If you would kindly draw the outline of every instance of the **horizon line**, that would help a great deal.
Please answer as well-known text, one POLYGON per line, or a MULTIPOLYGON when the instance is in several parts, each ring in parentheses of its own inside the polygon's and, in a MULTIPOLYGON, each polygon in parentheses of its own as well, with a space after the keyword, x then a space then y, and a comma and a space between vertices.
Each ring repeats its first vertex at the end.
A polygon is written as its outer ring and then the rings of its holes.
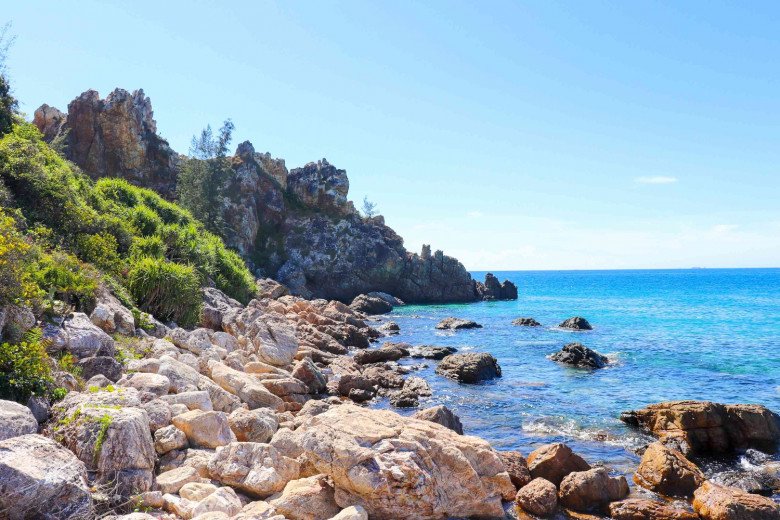
POLYGON ((560 269, 469 269, 465 269, 470 273, 485 273, 508 272, 591 272, 598 271, 602 272, 611 271, 686 271, 711 270, 779 270, 780 266, 775 266, 727 267, 703 267, 696 266, 692 267, 653 268, 601 268, 579 269, 574 268, 560 269))

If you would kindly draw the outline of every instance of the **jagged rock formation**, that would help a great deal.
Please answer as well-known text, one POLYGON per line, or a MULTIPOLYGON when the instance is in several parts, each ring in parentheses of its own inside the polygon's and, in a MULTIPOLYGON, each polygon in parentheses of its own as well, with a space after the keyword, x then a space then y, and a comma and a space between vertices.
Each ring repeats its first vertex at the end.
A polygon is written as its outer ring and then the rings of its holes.
MULTIPOLYGON (((345 170, 337 168, 324 159, 288 171, 284 161, 256 151, 248 140, 239 145, 231 161, 233 174, 225 189, 222 214, 226 227, 223 238, 228 246, 238 251, 256 272, 280 280, 296 295, 350 301, 357 295, 374 291, 384 291, 411 303, 465 302, 483 299, 517 299, 517 288, 510 282, 501 283, 490 273, 484 283, 475 282, 459 261, 425 245, 420 255, 407 251, 400 236, 385 224, 383 216, 363 218, 348 199, 349 181, 345 170)), ((174 197, 179 157, 157 133, 150 100, 141 89, 132 93, 118 88, 102 100, 92 89, 82 94, 69 104, 67 115, 45 104, 35 111, 34 122, 48 141, 58 139, 64 143, 66 156, 94 178, 109 176, 122 177, 135 184, 154 189, 169 198, 174 197)))
POLYGON ((109 176, 122 177, 135 184, 155 190, 171 199, 175 192, 178 157, 165 140, 158 136, 150 100, 141 89, 131 92, 121 89, 116 89, 102 100, 97 91, 89 90, 81 94, 68 105, 67 115, 45 104, 35 111, 34 122, 49 142, 59 136, 64 142, 66 156, 94 178, 109 176))

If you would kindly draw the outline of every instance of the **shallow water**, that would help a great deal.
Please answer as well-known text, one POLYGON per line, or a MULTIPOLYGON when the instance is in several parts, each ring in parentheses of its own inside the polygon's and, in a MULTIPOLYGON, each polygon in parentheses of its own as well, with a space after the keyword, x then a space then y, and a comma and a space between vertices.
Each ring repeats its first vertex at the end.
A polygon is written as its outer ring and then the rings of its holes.
MULTIPOLYGON (((433 374, 437 361, 403 360, 405 366, 424 362, 429 366, 417 373, 427 379, 435 392, 421 407, 442 403, 453 409, 461 418, 466 433, 481 436, 500 449, 516 449, 526 454, 538 445, 563 440, 592 463, 601 461, 621 473, 631 474, 639 459, 632 450, 647 442, 647 438, 618 421, 620 412, 660 401, 678 399, 703 399, 731 403, 760 403, 780 413, 780 269, 695 269, 665 270, 537 272, 495 272, 499 279, 511 279, 519 288, 518 301, 400 307, 384 318, 399 323, 402 334, 384 340, 453 346, 462 352, 470 350, 491 352, 499 361, 504 377, 478 385, 462 385, 433 374), (595 371, 567 368, 546 357, 571 341, 578 341, 610 357, 610 367, 595 371), (434 330, 435 323, 448 316, 472 319, 485 326, 481 329, 447 332, 434 330), (577 315, 586 317, 595 329, 587 332, 566 332, 554 327, 564 319, 577 315), (521 316, 532 317, 544 325, 536 328, 512 326, 511 321, 521 316)), ((484 272, 475 272, 475 279, 484 279, 484 272)))

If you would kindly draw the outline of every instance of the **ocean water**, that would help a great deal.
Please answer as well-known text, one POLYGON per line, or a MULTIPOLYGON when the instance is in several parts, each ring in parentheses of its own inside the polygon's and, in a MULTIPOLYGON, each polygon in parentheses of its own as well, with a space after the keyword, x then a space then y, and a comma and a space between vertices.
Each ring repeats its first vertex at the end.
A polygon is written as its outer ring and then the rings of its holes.
MULTIPOLYGON (((621 412, 664 400, 701 399, 730 403, 758 403, 780 413, 780 269, 695 269, 670 270, 494 272, 499 278, 512 280, 519 288, 518 301, 447 305, 403 306, 381 319, 398 322, 402 333, 382 341, 454 346, 460 351, 486 351, 496 356, 504 374, 501 378, 477 385, 459 384, 434 374, 436 360, 402 360, 402 365, 428 364, 415 373, 428 379, 434 394, 420 405, 446 404, 460 416, 466 433, 481 436, 500 449, 514 449, 526 453, 547 442, 565 441, 592 463, 605 463, 618 473, 631 474, 640 458, 632 451, 649 441, 644 435, 623 425, 618 418, 621 412), (548 359, 549 354, 576 340, 611 358, 609 367, 593 371, 565 367, 548 359), (447 316, 473 319, 485 327, 481 329, 457 331, 436 331, 434 325, 447 316), (562 320, 575 315, 586 317, 594 327, 594 331, 570 332, 555 328, 562 320), (534 317, 543 327, 513 327, 511 321, 518 317, 534 317)), ((484 279, 484 272, 474 272, 475 279, 484 279)), ((376 406, 390 407, 386 400, 376 406)))

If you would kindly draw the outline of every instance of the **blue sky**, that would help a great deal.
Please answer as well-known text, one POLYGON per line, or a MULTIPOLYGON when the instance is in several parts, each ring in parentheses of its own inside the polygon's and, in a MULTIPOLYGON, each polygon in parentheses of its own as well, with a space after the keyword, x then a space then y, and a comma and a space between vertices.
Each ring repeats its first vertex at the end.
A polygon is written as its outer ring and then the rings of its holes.
POLYGON ((552 269, 780 266, 780 4, 773 2, 544 2, 369 2, 361 1, 231 2, 229 9, 210 2, 14 2, 2 9, 17 36, 8 64, 15 92, 29 116, 43 102, 63 109, 77 94, 92 87, 104 95, 114 88, 143 88, 152 101, 159 131, 178 151, 187 152, 191 136, 207 124, 233 118, 236 143, 247 139, 295 167, 323 157, 349 173, 353 201, 369 196, 413 251, 426 242, 459 258, 470 269, 552 269))

